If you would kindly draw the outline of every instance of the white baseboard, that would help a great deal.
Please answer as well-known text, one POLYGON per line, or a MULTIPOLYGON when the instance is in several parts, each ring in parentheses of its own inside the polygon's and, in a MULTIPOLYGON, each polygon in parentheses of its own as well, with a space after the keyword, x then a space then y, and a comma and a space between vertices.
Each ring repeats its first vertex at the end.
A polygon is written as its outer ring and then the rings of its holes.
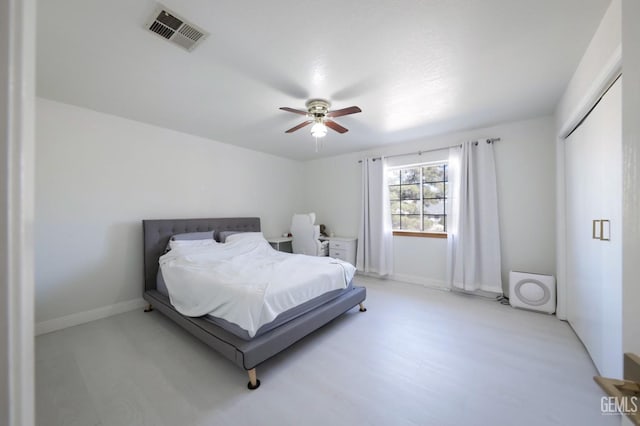
POLYGON ((146 302, 141 298, 131 300, 118 303, 87 311, 77 313, 45 321, 39 322, 35 324, 35 335, 37 336, 81 324, 108 317, 133 310, 144 307, 146 302))

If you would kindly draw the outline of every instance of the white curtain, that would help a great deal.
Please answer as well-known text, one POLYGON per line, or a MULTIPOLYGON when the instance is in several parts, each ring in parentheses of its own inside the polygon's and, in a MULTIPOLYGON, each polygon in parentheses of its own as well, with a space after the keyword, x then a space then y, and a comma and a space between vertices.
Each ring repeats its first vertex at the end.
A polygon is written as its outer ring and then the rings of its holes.
POLYGON ((447 278, 450 288, 472 292, 479 291, 502 293, 500 241, 497 190, 493 144, 487 140, 464 142, 460 147, 452 147, 449 153, 449 192, 450 208, 448 214, 448 225, 447 278))
POLYGON ((393 273, 393 239, 388 187, 385 176, 385 160, 378 158, 367 158, 362 161, 362 183, 361 216, 358 242, 356 266, 359 271, 367 273, 374 273, 384 277, 393 273))

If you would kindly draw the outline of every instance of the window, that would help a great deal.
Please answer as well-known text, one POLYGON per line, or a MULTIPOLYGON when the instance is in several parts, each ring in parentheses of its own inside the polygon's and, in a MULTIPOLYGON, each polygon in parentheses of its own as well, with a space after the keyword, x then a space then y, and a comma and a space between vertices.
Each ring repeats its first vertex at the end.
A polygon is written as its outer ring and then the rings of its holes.
POLYGON ((445 233, 447 228, 446 215, 447 209, 448 179, 447 162, 441 162, 391 168, 387 170, 387 176, 389 188, 393 231, 407 231, 433 233, 445 233))

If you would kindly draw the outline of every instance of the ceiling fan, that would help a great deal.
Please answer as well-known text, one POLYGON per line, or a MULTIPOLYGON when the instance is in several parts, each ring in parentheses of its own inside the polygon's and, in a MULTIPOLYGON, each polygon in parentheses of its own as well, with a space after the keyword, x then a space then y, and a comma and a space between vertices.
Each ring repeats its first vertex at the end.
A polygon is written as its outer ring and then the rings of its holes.
POLYGON ((319 138, 324 137, 327 132, 327 127, 339 133, 345 133, 349 130, 329 118, 333 118, 361 112, 360 107, 354 106, 332 111, 329 110, 331 104, 327 101, 322 99, 312 99, 306 102, 307 111, 285 107, 279 108, 282 110, 306 116, 309 119, 285 132, 286 133, 292 133, 312 123, 314 123, 311 129, 312 136, 319 138))

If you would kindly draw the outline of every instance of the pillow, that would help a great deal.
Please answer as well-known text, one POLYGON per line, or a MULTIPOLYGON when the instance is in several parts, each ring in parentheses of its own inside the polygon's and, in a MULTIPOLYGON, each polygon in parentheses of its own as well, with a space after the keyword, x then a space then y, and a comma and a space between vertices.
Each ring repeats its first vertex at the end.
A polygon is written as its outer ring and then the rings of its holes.
POLYGON ((262 232, 240 232, 238 233, 234 233, 226 237, 225 242, 248 241, 255 240, 259 240, 266 241, 262 232))
POLYGON ((171 250, 177 247, 203 247, 212 246, 218 244, 215 240, 211 239, 203 239, 199 240, 169 240, 169 246, 171 250))
POLYGON ((175 234, 171 236, 167 244, 163 253, 164 254, 168 253, 172 249, 171 244, 170 246, 171 241, 199 240, 214 240, 214 230, 203 232, 195 232, 175 234))
POLYGON ((214 230, 203 232, 194 232, 175 234, 169 239, 173 240, 199 240, 214 239, 214 230))
POLYGON ((237 234, 241 232, 239 231, 223 231, 219 233, 219 239, 221 243, 225 243, 227 238, 228 237, 234 234, 237 234))

